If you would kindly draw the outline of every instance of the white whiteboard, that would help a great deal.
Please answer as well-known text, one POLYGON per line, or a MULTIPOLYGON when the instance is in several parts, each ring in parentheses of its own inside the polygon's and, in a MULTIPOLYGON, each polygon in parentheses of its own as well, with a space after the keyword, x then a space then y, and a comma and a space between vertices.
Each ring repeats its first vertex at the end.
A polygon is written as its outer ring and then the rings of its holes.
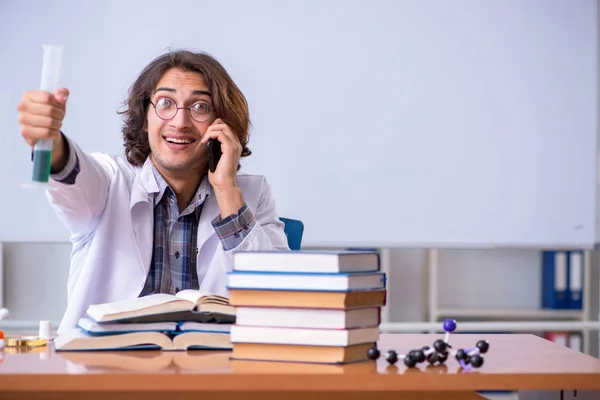
POLYGON ((71 90, 64 130, 87 151, 122 152, 121 119, 117 112, 131 83, 147 62, 169 48, 189 48, 207 51, 223 63, 249 99, 253 129, 249 146, 254 154, 242 162, 245 170, 266 175, 274 190, 280 215, 300 219, 305 223, 304 245, 359 246, 589 246, 596 242, 597 87, 597 19, 596 0, 493 0, 416 1, 381 0, 213 1, 108 1, 12 1, 0 3, 0 119, 3 129, 0 141, 0 241, 64 241, 69 236, 41 193, 18 187, 31 176, 30 151, 19 135, 16 106, 23 91, 39 87, 43 43, 63 44, 63 84, 71 90))

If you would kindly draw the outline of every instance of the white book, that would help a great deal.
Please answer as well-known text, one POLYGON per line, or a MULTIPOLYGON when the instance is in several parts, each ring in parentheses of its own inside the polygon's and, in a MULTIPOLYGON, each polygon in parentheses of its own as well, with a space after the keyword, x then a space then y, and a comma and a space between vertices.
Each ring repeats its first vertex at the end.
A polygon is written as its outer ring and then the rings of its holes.
POLYGON ((376 342, 379 338, 379 327, 348 329, 318 329, 284 328, 234 325, 231 330, 230 339, 233 344, 238 343, 252 343, 305 345, 328 346, 348 346, 358 344, 376 342))
POLYGON ((583 253, 575 251, 570 253, 569 262, 569 288, 571 297, 568 301, 572 306, 568 308, 581 309, 583 281, 583 253))
POLYGON ((189 321, 181 323, 178 329, 182 332, 190 332, 194 331, 203 332, 228 333, 230 334, 231 324, 223 323, 205 323, 189 321))
POLYGON ((380 272, 375 273, 331 274, 318 274, 251 272, 239 272, 235 271, 228 273, 228 285, 229 289, 265 289, 331 291, 368 290, 385 289, 385 274, 380 272))
POLYGON ((349 310, 339 309, 284 308, 282 307, 247 307, 243 306, 236 309, 237 317, 236 325, 275 327, 307 328, 330 329, 349 329, 354 328, 379 326, 380 320, 380 308, 366 308, 349 310))
POLYGON ((234 254, 234 271, 292 272, 332 273, 345 272, 372 272, 379 271, 380 267, 379 255, 375 252, 351 251, 276 251, 272 252, 266 251, 252 251, 248 252, 238 252, 234 254))

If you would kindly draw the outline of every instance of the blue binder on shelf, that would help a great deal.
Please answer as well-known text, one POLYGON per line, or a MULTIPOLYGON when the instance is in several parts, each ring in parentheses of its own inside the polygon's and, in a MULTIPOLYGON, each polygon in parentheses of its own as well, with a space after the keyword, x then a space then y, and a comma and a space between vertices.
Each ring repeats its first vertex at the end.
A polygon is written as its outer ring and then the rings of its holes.
POLYGON ((567 275, 568 289, 567 308, 571 309, 580 310, 582 309, 583 288, 584 272, 584 254, 582 250, 568 251, 568 262, 567 266, 568 270, 567 275))
POLYGON ((568 287, 567 278, 568 274, 567 259, 568 255, 566 251, 555 251, 547 250, 542 252, 542 307, 546 309, 567 309, 569 304, 568 301, 568 287))

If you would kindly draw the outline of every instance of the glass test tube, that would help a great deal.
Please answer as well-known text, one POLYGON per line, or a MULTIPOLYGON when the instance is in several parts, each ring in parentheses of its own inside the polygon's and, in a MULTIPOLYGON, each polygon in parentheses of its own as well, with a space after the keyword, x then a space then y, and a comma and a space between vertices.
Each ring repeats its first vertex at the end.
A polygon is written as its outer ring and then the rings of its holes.
MULTIPOLYGON (((43 45, 43 63, 40 89, 54 94, 59 88, 60 75, 62 51, 62 46, 52 45, 43 45)), ((50 174, 53 140, 49 139, 37 141, 34 147, 33 163, 32 182, 40 184, 44 184, 48 182, 50 174)))

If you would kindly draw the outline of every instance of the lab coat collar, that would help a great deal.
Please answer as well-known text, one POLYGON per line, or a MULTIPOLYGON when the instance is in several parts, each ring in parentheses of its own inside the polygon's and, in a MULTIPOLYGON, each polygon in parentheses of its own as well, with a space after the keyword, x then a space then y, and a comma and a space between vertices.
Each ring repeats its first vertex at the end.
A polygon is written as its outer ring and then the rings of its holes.
POLYGON ((159 192, 159 189, 152 172, 152 163, 149 156, 142 167, 136 171, 136 175, 133 181, 132 185, 130 201, 130 209, 133 233, 135 240, 136 249, 144 272, 144 276, 147 276, 150 268, 152 254, 153 236, 153 193, 159 192))
POLYGON ((134 206, 134 205, 140 202, 152 202, 153 194, 159 192, 159 188, 153 175, 152 168, 153 164, 149 156, 133 180, 132 191, 130 202, 130 211, 134 206))
MULTIPOLYGON (((205 242, 212 236, 217 234, 212 225, 211 221, 218 216, 220 212, 216 199, 212 190, 211 189, 208 193, 203 205, 200 215, 197 237, 198 250, 200 251, 205 242)), ((210 187, 207 175, 203 180, 206 180, 206 184, 210 187)))

